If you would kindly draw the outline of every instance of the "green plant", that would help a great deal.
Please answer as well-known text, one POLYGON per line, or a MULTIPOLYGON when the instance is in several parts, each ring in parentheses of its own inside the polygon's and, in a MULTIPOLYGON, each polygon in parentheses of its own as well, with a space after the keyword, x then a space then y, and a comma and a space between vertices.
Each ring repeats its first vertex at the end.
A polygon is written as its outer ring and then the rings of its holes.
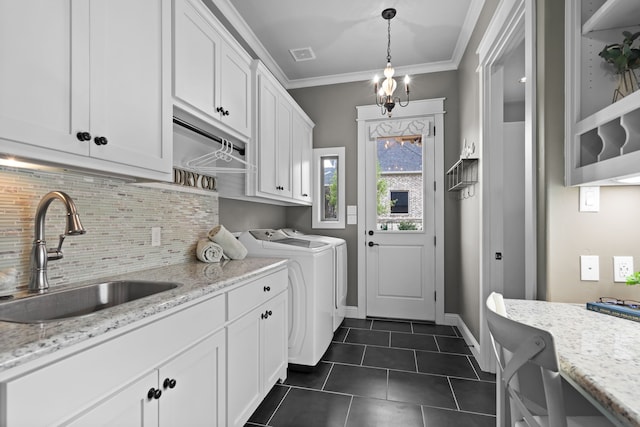
POLYGON ((611 64, 616 68, 616 73, 621 74, 628 70, 640 68, 640 47, 636 46, 634 48, 634 43, 640 36, 640 32, 632 33, 628 31, 623 32, 624 39, 622 43, 616 43, 605 46, 599 54, 606 62, 611 64))
POLYGON ((636 272, 626 277, 626 284, 629 285, 635 285, 640 284, 640 272, 636 272))
POLYGON ((417 224, 413 223, 415 222, 407 221, 400 221, 398 227, 399 230, 417 230, 417 224))

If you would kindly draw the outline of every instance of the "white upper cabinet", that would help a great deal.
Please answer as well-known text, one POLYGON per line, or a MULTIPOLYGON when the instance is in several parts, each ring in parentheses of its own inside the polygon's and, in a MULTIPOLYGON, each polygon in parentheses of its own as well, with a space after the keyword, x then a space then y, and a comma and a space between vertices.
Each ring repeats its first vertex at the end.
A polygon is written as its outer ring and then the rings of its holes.
POLYGON ((294 110, 292 126, 293 131, 292 150, 293 161, 292 168, 292 193, 294 198, 301 201, 311 203, 312 199, 312 160, 313 154, 312 139, 313 123, 304 115, 294 110))
POLYGON ((18 1, 0 0, 0 26, 12 36, 0 38, 0 55, 3 64, 0 68, 0 131, 4 153, 37 160, 128 175, 154 178, 170 178, 172 160, 172 132, 170 118, 170 5, 161 0, 95 0, 79 2, 64 0, 41 2, 33 0, 18 1))
POLYGON ((640 175, 640 90, 614 100, 614 92, 618 84, 618 76, 610 64, 606 64, 599 54, 605 46, 624 41, 623 31, 640 32, 640 2, 636 0, 566 0, 565 24, 565 83, 566 87, 565 110, 566 125, 565 146, 565 185, 616 185, 618 179, 640 175))
POLYGON ((205 122, 246 143, 251 137, 251 59, 231 37, 213 15, 200 0, 175 0, 174 5, 174 80, 173 85, 174 105, 181 110, 205 122))
POLYGON ((247 177, 247 195, 265 198, 284 204, 311 204, 311 176, 312 130, 314 125, 293 99, 265 67, 261 62, 255 61, 253 66, 256 103, 254 125, 255 142, 248 150, 248 159, 256 164, 258 170, 256 174, 247 177))

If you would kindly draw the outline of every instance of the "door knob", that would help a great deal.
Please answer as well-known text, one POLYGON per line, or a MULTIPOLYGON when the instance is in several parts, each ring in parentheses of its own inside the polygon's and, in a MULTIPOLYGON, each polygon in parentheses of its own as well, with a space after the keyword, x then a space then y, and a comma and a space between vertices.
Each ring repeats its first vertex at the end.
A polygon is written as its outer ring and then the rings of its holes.
POLYGON ((368 235, 372 236, 373 234, 374 236, 374 231, 373 230, 369 230, 368 233, 368 235))
POLYGON ((369 241, 368 244, 369 247, 378 246, 379 246, 379 244, 369 241))

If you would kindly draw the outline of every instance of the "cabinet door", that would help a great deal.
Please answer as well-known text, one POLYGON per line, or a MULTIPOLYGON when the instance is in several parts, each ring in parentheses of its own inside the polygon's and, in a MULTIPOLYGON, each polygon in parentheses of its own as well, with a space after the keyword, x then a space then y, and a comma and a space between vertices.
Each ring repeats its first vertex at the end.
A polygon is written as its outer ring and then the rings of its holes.
POLYGON ((279 195, 290 197, 292 196, 292 188, 291 190, 292 178, 291 170, 292 162, 292 107, 285 97, 279 97, 278 100, 276 120, 277 132, 277 182, 279 186, 279 195))
POLYGON ((245 61, 235 50, 226 43, 222 43, 221 49, 220 70, 220 107, 224 109, 225 114, 220 116, 221 120, 226 124, 247 137, 251 137, 251 75, 250 64, 245 61))
POLYGON ((89 143, 79 141, 75 136, 78 131, 89 131, 89 3, 68 0, 53 0, 44 2, 36 0, 0 0, 0 26, 4 35, 0 38, 0 139, 78 154, 89 154, 89 143))
POLYGON ((262 76, 258 76, 259 96, 259 108, 258 147, 259 151, 258 180, 258 187, 261 192, 275 195, 279 194, 278 173, 278 166, 279 156, 277 143, 278 139, 276 121, 276 117, 278 109, 278 94, 276 88, 262 76))
POLYGON ((261 306, 230 324, 227 331, 228 336, 227 375, 228 390, 227 399, 227 409, 228 427, 243 426, 260 402, 263 396, 261 391, 261 362, 260 350, 261 340, 260 335, 261 317, 263 307, 261 306))
POLYGON ((198 5, 189 0, 176 0, 174 15, 174 44, 173 61, 174 72, 173 93, 176 103, 183 108, 192 108, 208 117, 219 117, 216 109, 219 98, 217 91, 219 86, 218 63, 220 57, 221 37, 208 21, 206 11, 202 10, 203 5, 198 5))
POLYGON ((299 113, 293 112, 292 139, 292 193, 294 198, 301 201, 311 202, 311 174, 312 150, 312 128, 307 124, 299 113))
POLYGON ((285 380, 288 361, 288 338, 287 334, 288 330, 287 325, 288 320, 287 309, 287 293, 285 291, 273 299, 264 304, 264 310, 268 310, 269 316, 265 319, 261 321, 262 333, 261 335, 263 383, 263 392, 266 394, 279 379, 285 380))
POLYGON ((201 342, 165 365, 160 369, 159 384, 163 394, 160 399, 160 427, 180 426, 225 426, 225 384, 226 356, 225 331, 222 330, 201 342), (175 386, 168 385, 173 380, 175 386))
POLYGON ((149 389, 158 385, 158 374, 156 370, 141 379, 110 397, 96 407, 70 422, 62 424, 71 427, 83 427, 88 426, 97 427, 101 426, 138 427, 158 427, 158 405, 161 399, 148 399, 147 394, 149 389))
POLYGON ((94 139, 90 144, 90 155, 101 159, 168 173, 172 166, 172 159, 170 126, 165 125, 170 119, 169 77, 170 65, 168 58, 170 54, 170 3, 162 0, 92 0, 91 5, 91 133, 94 139), (99 145, 95 142, 98 137, 107 138, 106 145, 99 145))

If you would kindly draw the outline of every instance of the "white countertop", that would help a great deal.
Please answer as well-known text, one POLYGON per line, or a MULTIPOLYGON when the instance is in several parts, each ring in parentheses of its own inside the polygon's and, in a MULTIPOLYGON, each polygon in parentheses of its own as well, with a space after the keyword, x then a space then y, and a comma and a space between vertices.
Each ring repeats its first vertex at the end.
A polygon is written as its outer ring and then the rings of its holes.
POLYGON ((563 377, 574 383, 596 400, 603 408, 612 414, 622 425, 640 426, 640 323, 588 310, 585 304, 554 303, 538 301, 504 299, 508 316, 516 321, 549 331, 553 334, 563 377))
POLYGON ((20 324, 0 321, 0 373, 9 369, 99 336, 130 325, 135 322, 144 319, 201 297, 218 293, 223 289, 243 281, 286 265, 288 261, 284 259, 272 258, 248 258, 242 260, 228 261, 221 263, 209 263, 193 262, 167 266, 73 284, 71 287, 91 283, 126 279, 180 282, 184 285, 177 288, 96 312, 87 316, 40 324, 20 324))

